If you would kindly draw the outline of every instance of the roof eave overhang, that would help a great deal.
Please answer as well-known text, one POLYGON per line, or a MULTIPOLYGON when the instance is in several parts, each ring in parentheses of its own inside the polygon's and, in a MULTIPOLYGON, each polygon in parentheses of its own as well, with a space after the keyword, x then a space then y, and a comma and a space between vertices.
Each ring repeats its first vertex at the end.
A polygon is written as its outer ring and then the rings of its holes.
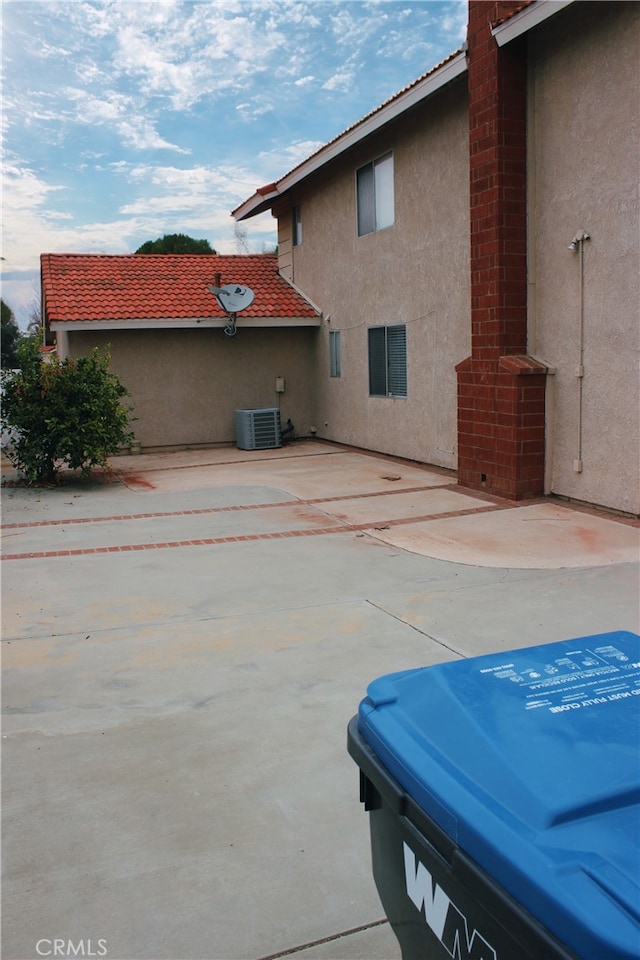
MULTIPOLYGON (((50 321, 49 327, 53 332, 133 330, 183 329, 196 328, 224 328, 229 322, 228 317, 194 317, 192 318, 139 318, 112 320, 86 320, 50 321)), ((319 327, 322 321, 320 316, 312 317, 293 316, 279 317, 246 317, 241 314, 236 317, 237 327, 254 327, 258 328, 281 327, 319 327)))
POLYGON ((574 2, 576 0, 537 0, 535 2, 501 24, 492 29, 492 33, 498 45, 503 46, 546 20, 574 2))
POLYGON ((328 144, 275 184, 277 189, 265 195, 258 192, 233 211, 234 218, 239 221, 255 216, 268 210, 288 191, 331 161, 358 144, 420 102, 426 99, 441 88, 467 71, 466 51, 462 51, 433 72, 370 115, 359 124, 328 144))

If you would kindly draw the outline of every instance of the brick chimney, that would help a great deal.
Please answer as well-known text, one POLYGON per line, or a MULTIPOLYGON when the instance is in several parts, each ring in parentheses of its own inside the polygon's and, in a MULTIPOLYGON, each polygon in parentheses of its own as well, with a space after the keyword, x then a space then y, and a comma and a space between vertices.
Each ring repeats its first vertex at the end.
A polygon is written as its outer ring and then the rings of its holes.
POLYGON ((499 48, 491 32, 492 25, 528 4, 469 0, 468 51, 472 355, 458 365, 458 480, 463 485, 515 500, 542 495, 544 488, 544 424, 545 368, 527 355, 527 221, 526 118, 527 86, 526 35, 499 48))

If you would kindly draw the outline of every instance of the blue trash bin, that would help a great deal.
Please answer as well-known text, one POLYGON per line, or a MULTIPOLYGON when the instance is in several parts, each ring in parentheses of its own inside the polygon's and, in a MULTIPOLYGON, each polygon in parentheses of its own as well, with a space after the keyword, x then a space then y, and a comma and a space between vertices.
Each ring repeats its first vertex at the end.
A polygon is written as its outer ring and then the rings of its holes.
POLYGON ((403 960, 569 960, 638 960, 640 949, 640 636, 626 632, 614 632, 433 666, 385 676, 373 681, 348 729, 348 751, 360 768, 361 800, 369 814, 373 874, 383 906, 401 946, 403 960))

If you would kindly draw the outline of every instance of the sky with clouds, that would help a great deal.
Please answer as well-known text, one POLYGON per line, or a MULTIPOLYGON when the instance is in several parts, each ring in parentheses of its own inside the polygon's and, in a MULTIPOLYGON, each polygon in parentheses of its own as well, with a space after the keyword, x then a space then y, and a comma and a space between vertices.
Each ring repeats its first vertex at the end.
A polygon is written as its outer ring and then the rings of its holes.
POLYGON ((2 295, 24 327, 39 295, 39 256, 44 252, 125 254, 166 233, 183 233, 208 240, 219 253, 260 252, 275 245, 275 223, 268 214, 243 223, 244 241, 237 237, 230 210, 253 194, 258 187, 279 178, 321 146, 457 49, 465 39, 467 0, 155 0, 2 0, 3 55, 2 295))

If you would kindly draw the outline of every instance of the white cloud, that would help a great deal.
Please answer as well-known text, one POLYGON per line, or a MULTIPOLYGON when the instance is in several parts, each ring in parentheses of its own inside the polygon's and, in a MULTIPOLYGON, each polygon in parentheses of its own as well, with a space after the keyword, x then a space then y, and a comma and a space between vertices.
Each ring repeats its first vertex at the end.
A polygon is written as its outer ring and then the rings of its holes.
POLYGON ((86 91, 78 88, 67 88, 65 94, 69 101, 75 104, 74 118, 77 123, 98 127, 105 126, 111 128, 125 145, 137 150, 154 149, 165 149, 185 153, 189 151, 166 140, 158 134, 151 119, 137 113, 133 98, 115 91, 106 91, 102 98, 94 96, 86 91))
POLYGON ((138 195, 135 200, 123 205, 118 212, 124 215, 145 215, 160 211, 165 212, 173 210, 175 214, 186 211, 204 210, 209 218, 214 207, 219 207, 226 219, 230 210, 255 190, 257 176, 239 167, 209 167, 202 165, 184 168, 137 164, 126 168, 121 168, 119 172, 135 185, 138 195))
POLYGON ((135 79, 143 95, 166 97, 176 111, 189 109, 204 98, 218 98, 226 91, 241 89, 248 79, 258 72, 269 68, 274 54, 285 45, 287 37, 265 14, 261 5, 247 4, 222 3, 121 3, 110 6, 111 32, 114 48, 112 63, 117 75, 135 79))
POLYGON ((14 161, 3 164, 2 175, 3 215, 3 243, 4 269, 11 272, 33 269, 39 253, 46 248, 43 244, 54 241, 60 232, 60 219, 66 219, 64 211, 60 213, 46 206, 54 195, 62 191, 62 187, 48 184, 29 168, 14 161), (37 248, 34 257, 34 240, 37 248))
POLYGON ((189 149, 180 147, 164 139, 155 129, 151 121, 139 117, 135 117, 130 120, 121 120, 117 127, 118 132, 125 145, 137 150, 155 150, 160 149, 174 151, 183 154, 191 153, 189 149))
POLYGON ((132 99, 114 91, 106 91, 105 96, 101 98, 92 95, 85 90, 76 88, 68 88, 63 92, 68 100, 76 104, 75 119, 81 123, 99 125, 106 122, 115 122, 132 108, 132 99))
POLYGON ((267 101, 261 97, 255 97, 253 101, 241 104, 236 107, 238 113, 245 122, 250 122, 269 113, 273 113, 276 108, 273 103, 267 101))
POLYGON ((75 67, 75 76, 79 82, 87 86, 108 81, 108 75, 95 62, 89 61, 84 62, 76 62, 75 67))
POLYGON ((41 179, 30 169, 5 159, 2 170, 3 218, 5 222, 9 217, 17 216, 43 205, 51 193, 61 189, 61 187, 51 186, 41 179))
POLYGON ((62 46, 56 46, 49 44, 46 40, 42 40, 39 48, 36 53, 44 59, 55 57, 56 58, 61 57, 66 57, 70 56, 71 52, 69 49, 62 46))
POLYGON ((350 51, 360 48, 370 37, 380 34, 387 22, 388 16, 384 7, 380 7, 369 5, 369 12, 366 17, 354 16, 349 5, 338 9, 338 12, 331 17, 331 22, 334 39, 336 43, 350 51))
POLYGON ((468 7, 467 0, 453 0, 451 7, 451 11, 444 16, 441 23, 442 28, 445 33, 449 33, 456 41, 460 43, 464 41, 466 37, 466 33, 468 14, 468 7))
POLYGON ((53 222, 66 221, 71 222, 75 219, 72 213, 61 211, 50 210, 42 213, 43 219, 49 222, 53 222))
POLYGON ((250 186, 249 191, 241 198, 244 200, 255 191, 256 187, 261 185, 270 179, 279 179, 314 153, 324 145, 324 141, 306 140, 300 140, 283 147, 279 147, 272 151, 262 151, 257 155, 261 168, 266 175, 261 183, 254 181, 250 186))
POLYGON ((282 2, 270 4, 271 10, 272 22, 285 21, 291 25, 295 25, 306 30, 311 30, 322 26, 322 21, 317 17, 313 11, 313 4, 302 0, 282 0, 282 2))
POLYGON ((353 69, 341 70, 334 74, 322 85, 322 89, 341 92, 347 92, 353 87, 354 73, 353 69))

